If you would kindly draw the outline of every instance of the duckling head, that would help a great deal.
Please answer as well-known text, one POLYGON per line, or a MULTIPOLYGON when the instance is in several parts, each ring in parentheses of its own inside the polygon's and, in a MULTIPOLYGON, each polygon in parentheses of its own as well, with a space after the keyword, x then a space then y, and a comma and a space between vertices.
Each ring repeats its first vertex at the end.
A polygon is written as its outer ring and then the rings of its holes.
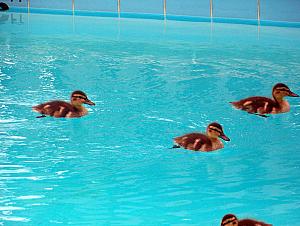
POLYGON ((209 124, 207 128, 207 132, 206 130, 208 136, 212 138, 217 138, 219 137, 226 141, 230 141, 230 139, 224 134, 222 126, 218 123, 214 122, 210 124, 209 124))
POLYGON ((88 99, 87 95, 83 92, 79 90, 74 91, 71 95, 71 104, 74 106, 78 106, 78 107, 82 105, 82 104, 95 105, 95 103, 94 103, 88 99))
POLYGON ((222 218, 221 225, 222 226, 238 226, 238 220, 236 216, 232 214, 227 214, 222 218))
POLYGON ((272 92, 273 98, 279 100, 277 99, 281 99, 286 96, 294 97, 298 97, 300 96, 290 90, 288 86, 282 83, 277 83, 273 88, 272 92))

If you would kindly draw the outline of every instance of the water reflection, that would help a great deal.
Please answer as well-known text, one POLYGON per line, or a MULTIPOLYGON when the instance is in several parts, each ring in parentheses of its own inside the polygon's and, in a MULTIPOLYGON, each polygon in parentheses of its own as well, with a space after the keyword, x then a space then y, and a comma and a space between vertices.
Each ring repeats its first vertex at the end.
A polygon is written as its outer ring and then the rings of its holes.
POLYGON ((9 15, 0 13, 0 24, 4 24, 7 20, 8 22, 9 16, 9 15))
POLYGON ((0 12, 0 26, 1 24, 5 24, 9 22, 11 23, 9 24, 23 25, 25 23, 23 18, 25 14, 20 13, 18 14, 19 13, 14 13, 0 12))

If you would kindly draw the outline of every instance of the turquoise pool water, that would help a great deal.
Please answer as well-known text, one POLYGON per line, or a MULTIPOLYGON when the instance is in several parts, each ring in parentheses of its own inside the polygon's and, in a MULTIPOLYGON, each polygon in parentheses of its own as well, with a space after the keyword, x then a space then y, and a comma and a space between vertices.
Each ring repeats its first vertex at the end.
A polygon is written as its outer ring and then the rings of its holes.
POLYGON ((13 13, 0 13, 0 225, 188 225, 217 226, 225 213, 235 213, 239 218, 250 217, 269 222, 276 226, 299 225, 300 217, 300 178, 299 174, 300 98, 290 98, 291 112, 266 118, 257 117, 234 109, 227 102, 254 95, 270 96, 272 87, 277 82, 284 82, 296 93, 300 94, 300 28, 292 28, 229 24, 130 19, 13 13), (31 106, 53 99, 68 100, 70 93, 77 89, 85 91, 96 106, 88 108, 90 113, 86 117, 74 119, 34 118, 38 115, 31 111, 31 106), (222 124, 225 132, 231 139, 222 150, 210 153, 194 152, 181 149, 170 149, 173 137, 194 131, 204 131, 206 126, 215 120, 222 124))

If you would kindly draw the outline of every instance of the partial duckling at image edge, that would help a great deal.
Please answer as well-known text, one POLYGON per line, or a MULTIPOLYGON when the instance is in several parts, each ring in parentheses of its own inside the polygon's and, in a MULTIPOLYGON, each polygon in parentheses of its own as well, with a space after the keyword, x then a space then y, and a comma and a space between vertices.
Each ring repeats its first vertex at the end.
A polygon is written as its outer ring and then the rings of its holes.
POLYGON ((238 220, 236 216, 233 214, 227 214, 222 218, 221 225, 222 226, 272 226, 272 224, 270 224, 259 221, 252 219, 244 219, 238 220))
POLYGON ((298 97, 300 96, 296 94, 291 91, 288 86, 282 83, 277 83, 273 88, 272 93, 273 99, 265 97, 257 96, 255 96, 243 99, 239 101, 234 102, 230 102, 235 108, 246 111, 251 114, 255 114, 264 117, 268 117, 264 114, 275 114, 288 112, 290 111, 290 107, 289 103, 285 100, 284 101, 284 97, 288 96, 293 97, 298 97))
POLYGON ((185 135, 174 138, 174 143, 176 144, 172 147, 174 148, 178 148, 182 147, 182 148, 195 151, 199 151, 208 152, 220 149, 224 147, 224 144, 218 139, 221 138, 226 141, 230 141, 230 139, 224 134, 222 126, 218 123, 214 122, 207 126, 206 133, 207 134, 199 133, 193 133, 185 134, 185 135))
POLYGON ((47 115, 59 118, 63 117, 68 118, 81 117, 88 114, 88 110, 83 106, 83 104, 94 105, 96 104, 91 101, 90 101, 85 93, 79 90, 75 91, 71 94, 70 103, 64 101, 56 100, 40 104, 36 106, 33 106, 32 109, 37 112, 42 114, 41 116, 37 116, 37 118, 46 117, 46 114, 47 115))
POLYGON ((4 11, 9 10, 9 6, 5 3, 4 2, 0 2, 0 11, 4 11))

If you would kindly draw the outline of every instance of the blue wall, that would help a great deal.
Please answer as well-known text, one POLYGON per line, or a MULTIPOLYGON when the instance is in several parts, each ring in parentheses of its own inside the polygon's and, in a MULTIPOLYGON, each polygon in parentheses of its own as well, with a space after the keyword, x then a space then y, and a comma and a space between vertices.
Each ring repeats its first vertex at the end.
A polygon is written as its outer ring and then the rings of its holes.
POLYGON ((214 15, 215 17, 234 18, 257 19, 257 0, 224 0, 215 0, 213 1, 214 5, 214 15))
MULTIPOLYGON (((261 19, 266 20, 300 22, 300 0, 260 0, 261 4, 261 19)), ((233 18, 257 19, 257 0, 213 0, 213 13, 214 17, 233 18)), ((166 0, 166 7, 167 15, 180 15, 191 16, 210 17, 210 0, 166 0)), ((121 12, 124 13, 140 13, 163 14, 164 0, 120 0, 121 12)), ((118 0, 74 0, 75 4, 75 10, 83 10, 109 12, 113 12, 116 13, 118 9, 118 0)), ((33 8, 42 8, 59 9, 72 10, 72 0, 30 0, 30 6, 33 8)), ((27 7, 27 0, 21 0, 22 2, 18 0, 0 0, 11 6, 27 7)))
POLYGON ((285 21, 300 22, 300 0, 261 0, 261 13, 262 18, 265 18, 269 20, 280 21, 285 21))
POLYGON ((182 0, 184 1, 176 0, 166 0, 167 2, 167 14, 177 15, 181 15, 196 16, 209 17, 210 15, 210 4, 209 0, 182 0))

